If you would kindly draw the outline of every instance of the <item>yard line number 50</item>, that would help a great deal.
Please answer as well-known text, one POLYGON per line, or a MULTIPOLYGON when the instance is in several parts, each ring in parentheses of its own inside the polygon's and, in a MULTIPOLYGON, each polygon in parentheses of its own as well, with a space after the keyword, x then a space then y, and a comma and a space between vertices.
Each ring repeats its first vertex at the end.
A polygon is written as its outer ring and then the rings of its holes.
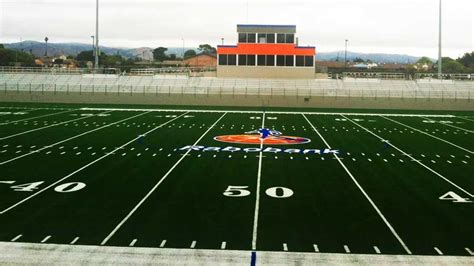
MULTIPOLYGON (((231 197, 245 197, 250 195, 252 193, 248 190, 248 186, 228 186, 226 190, 223 193, 224 196, 231 197)), ((265 192, 268 196, 275 198, 287 198, 291 197, 294 193, 291 189, 284 187, 270 187, 272 188, 268 188, 265 192)))

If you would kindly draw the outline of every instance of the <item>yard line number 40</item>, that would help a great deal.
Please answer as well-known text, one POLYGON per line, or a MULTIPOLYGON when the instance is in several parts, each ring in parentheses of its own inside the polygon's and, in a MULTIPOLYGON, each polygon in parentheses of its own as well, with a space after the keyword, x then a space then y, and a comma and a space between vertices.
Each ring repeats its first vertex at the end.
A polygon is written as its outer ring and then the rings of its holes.
MULTIPOLYGON (((58 192, 59 193, 66 193, 75 192, 81 190, 86 187, 86 184, 81 182, 71 182, 69 183, 65 183, 54 187, 54 191, 58 192)), ((14 191, 23 192, 32 192, 39 189, 40 187, 45 181, 40 181, 36 182, 28 183, 23 184, 10 186, 10 188, 14 190, 14 191)), ((0 181, 0 183, 7 184, 13 184, 17 182, 15 181, 0 181)))
MULTIPOLYGON (((248 190, 248 186, 228 186, 226 190, 223 193, 224 196, 231 197, 245 197, 250 195, 252 193, 248 190)), ((270 187, 272 188, 268 188, 265 192, 268 196, 275 198, 287 198, 291 197, 294 193, 291 189, 284 187, 270 187)))

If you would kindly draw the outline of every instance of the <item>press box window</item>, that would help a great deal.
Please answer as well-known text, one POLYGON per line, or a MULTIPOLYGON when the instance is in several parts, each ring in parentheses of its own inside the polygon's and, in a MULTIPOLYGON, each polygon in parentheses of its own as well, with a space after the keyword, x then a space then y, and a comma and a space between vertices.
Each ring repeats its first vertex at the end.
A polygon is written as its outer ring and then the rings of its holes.
POLYGON ((277 34, 277 43, 285 43, 285 34, 277 34))
POLYGON ((305 56, 305 66, 308 67, 313 67, 314 65, 314 60, 313 56, 305 56))
POLYGON ((271 33, 273 34, 266 34, 266 42, 269 43, 275 43, 275 34, 271 33))
POLYGON ((247 55, 247 65, 250 66, 255 66, 256 64, 256 56, 254 55, 247 55))
POLYGON ((258 34, 258 43, 267 43, 267 35, 265 34, 258 34))
POLYGON ((250 33, 248 34, 247 35, 247 42, 250 43, 256 43, 256 34, 254 33, 250 33))
POLYGON ((294 56, 292 55, 289 55, 285 56, 285 66, 294 66, 294 56))
POLYGON ((277 55, 277 66, 285 66, 285 56, 281 55, 277 55))
POLYGON ((266 66, 275 66, 275 56, 273 55, 267 55, 266 58, 266 66))
POLYGON ((286 34, 286 43, 294 43, 294 34, 286 34))
POLYGON ((257 55, 257 65, 260 66, 265 66, 266 64, 266 56, 264 55, 257 55))
POLYGON ((228 56, 224 54, 220 54, 222 55, 219 55, 219 65, 227 65, 228 63, 228 56))
POLYGON ((237 61, 236 59, 236 55, 234 54, 232 55, 228 55, 227 64, 229 65, 233 65, 235 66, 237 61))
POLYGON ((304 67, 305 65, 305 56, 296 56, 296 66, 299 67, 304 67))
POLYGON ((247 65, 247 56, 245 55, 239 55, 238 58, 238 64, 239 66, 243 66, 247 65))
POLYGON ((247 34, 245 33, 239 33, 239 43, 247 43, 247 34))

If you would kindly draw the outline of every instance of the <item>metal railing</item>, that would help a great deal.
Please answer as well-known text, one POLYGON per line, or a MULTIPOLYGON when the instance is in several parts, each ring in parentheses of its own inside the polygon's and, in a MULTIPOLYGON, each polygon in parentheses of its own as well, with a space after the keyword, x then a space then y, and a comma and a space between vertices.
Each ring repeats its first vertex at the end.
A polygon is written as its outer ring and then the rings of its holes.
POLYGON ((143 94, 159 96, 160 95, 209 95, 260 96, 271 97, 275 96, 294 97, 336 97, 381 98, 426 99, 474 100, 474 81, 454 81, 450 83, 420 83, 415 81, 395 80, 356 81, 352 80, 345 81, 339 80, 271 80, 245 79, 189 78, 165 78, 159 79, 145 76, 137 77, 122 77, 115 79, 78 79, 73 82, 65 79, 60 82, 53 80, 41 83, 27 82, 20 80, 2 82, 0 74, 0 101, 2 93, 14 92, 43 93, 53 93, 106 94, 126 94, 130 95, 143 94))

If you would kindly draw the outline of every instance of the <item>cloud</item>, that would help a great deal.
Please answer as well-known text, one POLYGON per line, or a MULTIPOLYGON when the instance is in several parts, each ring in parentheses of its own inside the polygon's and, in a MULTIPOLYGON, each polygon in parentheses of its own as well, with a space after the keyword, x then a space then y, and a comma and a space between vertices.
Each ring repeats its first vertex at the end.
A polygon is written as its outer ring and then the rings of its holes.
MULTIPOLYGON (((102 44, 116 46, 172 46, 181 47, 183 37, 188 46, 204 43, 218 44, 223 37, 228 44, 236 42, 236 24, 241 23, 280 24, 296 24, 301 44, 309 44, 317 46, 319 51, 342 50, 345 38, 350 39, 350 50, 370 52, 374 49, 378 52, 412 53, 436 57, 437 47, 438 0, 310 0, 306 1, 268 0, 219 0, 179 0, 175 1, 151 0, 100 0, 100 39, 102 44)), ((46 35, 54 42, 73 41, 88 42, 95 31, 95 0, 0 0, 0 42, 15 41, 22 39, 42 40, 46 35)), ((455 57, 465 52, 474 50, 474 0, 451 0, 444 2, 444 18, 443 25, 445 54, 455 57)))

